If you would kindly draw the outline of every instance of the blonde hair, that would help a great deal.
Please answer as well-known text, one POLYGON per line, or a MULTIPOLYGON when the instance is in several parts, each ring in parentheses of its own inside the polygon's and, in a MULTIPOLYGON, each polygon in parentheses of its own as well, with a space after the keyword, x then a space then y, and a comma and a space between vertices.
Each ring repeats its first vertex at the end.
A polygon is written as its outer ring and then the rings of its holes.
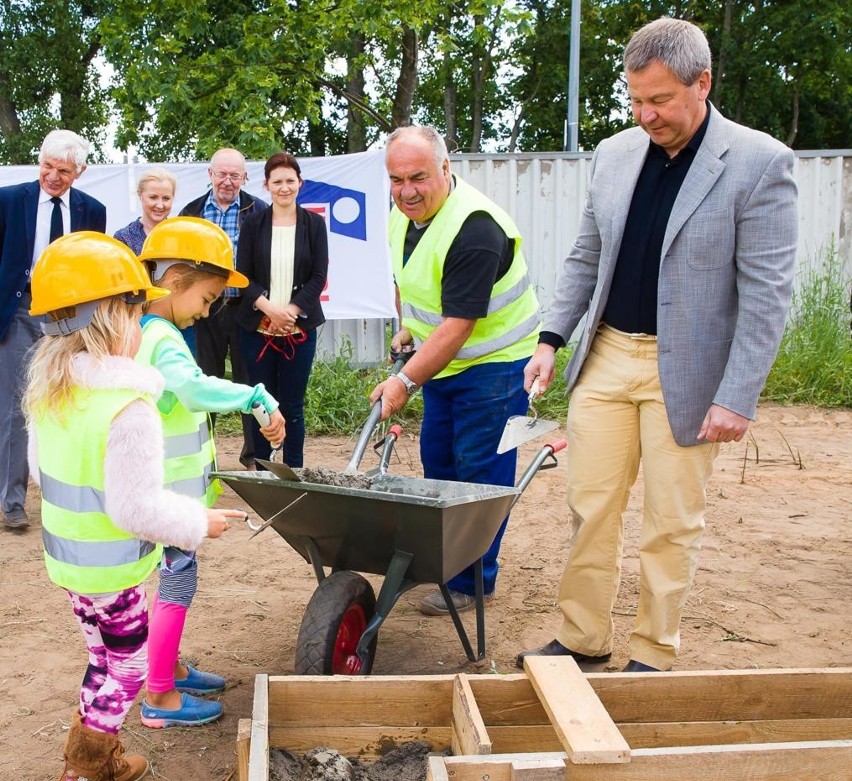
MULTIPOLYGON (((73 359, 76 354, 86 352, 98 361, 110 356, 131 356, 136 326, 136 305, 127 304, 120 297, 114 296, 102 301, 95 311, 88 326, 66 335, 46 335, 39 340, 33 352, 27 371, 27 382, 22 404, 28 422, 43 414, 50 413, 62 417, 74 400, 74 389, 79 383, 73 372, 73 359)), ((49 313, 55 320, 70 314, 69 309, 49 313)))
POLYGON ((170 184, 172 189, 172 195, 176 195, 177 185, 177 179, 171 172, 164 168, 160 167, 155 167, 146 170, 139 178, 137 184, 137 195, 141 198, 146 185, 150 182, 166 182, 170 184))

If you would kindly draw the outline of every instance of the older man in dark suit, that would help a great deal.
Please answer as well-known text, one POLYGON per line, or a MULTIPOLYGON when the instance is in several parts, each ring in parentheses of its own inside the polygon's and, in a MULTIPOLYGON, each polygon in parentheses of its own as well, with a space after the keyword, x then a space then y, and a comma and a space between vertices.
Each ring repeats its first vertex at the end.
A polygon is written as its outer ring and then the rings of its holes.
POLYGON ((679 624, 696 569, 704 524, 705 490, 720 443, 741 440, 756 413, 757 401, 781 340, 790 297, 797 246, 797 202, 793 152, 775 139, 727 120, 707 100, 711 85, 710 50, 702 30, 683 20, 661 19, 644 26, 628 43, 624 59, 627 88, 637 125, 601 143, 595 153, 580 232, 561 270, 535 355, 525 369, 527 387, 537 375, 543 389, 553 380, 555 351, 566 343, 584 315, 587 322, 565 373, 571 396, 568 417, 568 502, 574 518, 574 537, 558 597, 563 620, 553 642, 518 656, 518 666, 530 655, 571 655, 579 664, 607 664, 615 644, 612 611, 619 585, 624 528, 622 515, 642 461, 645 503, 639 548, 640 575, 636 622, 629 640, 630 657, 625 672, 668 670, 675 662, 680 643, 679 624))
POLYGON ((14 530, 25 530, 30 521, 24 509, 28 477, 26 448, 27 437, 20 404, 28 351, 40 335, 39 319, 30 317, 30 277, 33 266, 49 243, 65 233, 81 230, 106 231, 106 211, 103 204, 70 186, 85 171, 89 145, 85 139, 68 130, 54 130, 45 137, 39 155, 39 177, 37 181, 0 188, 0 368, 0 502, 5 527, 14 530))

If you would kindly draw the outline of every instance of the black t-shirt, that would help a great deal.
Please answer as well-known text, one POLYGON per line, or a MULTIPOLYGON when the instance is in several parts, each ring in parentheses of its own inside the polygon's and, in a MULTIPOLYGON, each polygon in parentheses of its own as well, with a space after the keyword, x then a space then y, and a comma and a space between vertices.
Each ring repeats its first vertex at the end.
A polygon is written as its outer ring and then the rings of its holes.
MULTIPOLYGON (((510 268, 514 255, 514 240, 510 240, 492 217, 487 212, 474 212, 466 219, 448 251, 443 268, 441 298, 442 316, 469 319, 478 319, 486 316, 493 286, 510 268)), ((410 220, 406 235, 403 255, 405 264, 429 226, 418 227, 410 220)))

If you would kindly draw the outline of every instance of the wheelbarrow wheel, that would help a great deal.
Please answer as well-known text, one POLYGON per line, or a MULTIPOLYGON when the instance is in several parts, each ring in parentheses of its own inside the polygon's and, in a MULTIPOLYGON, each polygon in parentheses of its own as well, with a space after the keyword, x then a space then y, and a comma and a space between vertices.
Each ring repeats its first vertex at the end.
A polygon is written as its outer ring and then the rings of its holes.
POLYGON ((362 662, 356 654, 356 649, 367 624, 375 613, 375 596, 372 586, 363 576, 351 571, 338 571, 323 579, 314 592, 305 610, 299 630, 296 647, 295 673, 299 675, 368 675, 372 667, 377 639, 377 632, 368 649, 367 658, 362 662))

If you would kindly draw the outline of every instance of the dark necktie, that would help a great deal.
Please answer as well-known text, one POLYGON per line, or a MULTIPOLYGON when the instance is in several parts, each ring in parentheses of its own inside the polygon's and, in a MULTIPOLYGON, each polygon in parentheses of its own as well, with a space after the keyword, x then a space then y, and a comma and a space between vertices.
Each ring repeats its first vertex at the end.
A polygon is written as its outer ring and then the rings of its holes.
POLYGON ((61 207, 61 199, 58 197, 52 197, 51 200, 53 207, 50 224, 50 230, 49 243, 51 243, 63 235, 64 231, 61 207))

